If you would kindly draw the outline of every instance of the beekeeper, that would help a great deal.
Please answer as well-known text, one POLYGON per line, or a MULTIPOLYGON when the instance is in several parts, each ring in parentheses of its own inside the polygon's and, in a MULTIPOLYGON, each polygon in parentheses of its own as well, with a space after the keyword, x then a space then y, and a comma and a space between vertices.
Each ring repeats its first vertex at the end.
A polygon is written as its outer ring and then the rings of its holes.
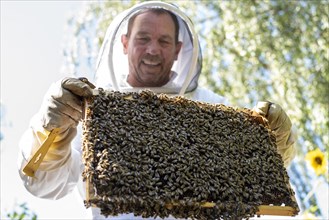
MULTIPOLYGON (((185 14, 173 5, 161 2, 145 2, 135 6, 119 15, 110 25, 99 53, 96 75, 94 84, 99 87, 122 91, 135 91, 147 88, 159 93, 180 94, 192 99, 214 103, 226 103, 224 98, 208 90, 198 87, 198 78, 201 71, 201 54, 197 36, 194 31, 191 22, 185 14)), ((31 119, 29 128, 21 138, 19 159, 20 175, 27 190, 37 197, 49 199, 59 199, 72 192, 75 187, 80 186, 84 187, 79 180, 84 167, 82 162, 81 141, 81 127, 79 123, 82 117, 81 98, 92 95, 92 88, 83 81, 73 78, 65 78, 51 86, 46 95, 39 112, 31 119), (31 156, 42 143, 53 128, 60 128, 60 132, 55 139, 34 178, 24 175, 21 170, 31 156)), ((295 137, 291 131, 291 123, 286 113, 278 105, 260 101, 254 110, 267 118, 271 127, 276 134, 278 151, 282 156, 286 166, 294 156, 294 145, 295 137)), ((98 208, 89 208, 94 219, 105 219, 98 208)), ((110 219, 140 219, 131 213, 107 218, 110 219)), ((171 217, 167 219, 175 219, 171 217)))

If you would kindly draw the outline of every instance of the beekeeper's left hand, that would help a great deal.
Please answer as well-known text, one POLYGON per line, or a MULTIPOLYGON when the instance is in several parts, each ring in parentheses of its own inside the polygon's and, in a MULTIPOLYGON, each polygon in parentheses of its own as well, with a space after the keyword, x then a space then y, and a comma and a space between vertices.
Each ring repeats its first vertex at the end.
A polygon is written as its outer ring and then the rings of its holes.
POLYGON ((276 137, 276 142, 278 153, 282 156, 285 166, 289 166, 288 165, 294 157, 296 152, 295 151, 294 144, 297 138, 296 131, 293 129, 292 124, 290 119, 286 113, 280 105, 269 102, 258 102, 256 106, 252 110, 263 116, 267 119, 271 130, 273 131, 276 137))

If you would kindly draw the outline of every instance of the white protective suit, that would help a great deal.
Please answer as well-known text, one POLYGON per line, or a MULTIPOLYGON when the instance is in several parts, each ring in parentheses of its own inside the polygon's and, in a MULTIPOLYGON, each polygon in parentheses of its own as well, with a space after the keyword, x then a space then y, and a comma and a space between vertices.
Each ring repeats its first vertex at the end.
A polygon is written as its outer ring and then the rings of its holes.
MULTIPOLYGON (((120 39, 122 34, 126 34, 126 28, 127 22, 130 16, 145 7, 161 7, 172 11, 178 18, 180 27, 179 34, 179 40, 184 43, 178 57, 172 69, 177 74, 164 86, 160 88, 147 88, 157 92, 161 92, 169 94, 181 94, 190 99, 213 103, 220 103, 227 104, 224 98, 208 90, 197 87, 198 78, 201 71, 201 54, 197 36, 194 31, 190 20, 176 7, 170 4, 159 2, 144 2, 120 14, 111 24, 106 34, 98 59, 96 75, 96 86, 104 88, 110 88, 121 91, 135 91, 136 89, 128 85, 126 81, 128 70, 128 64, 127 57, 124 55, 120 39)), ((79 188, 82 195, 82 199, 85 199, 84 191, 85 187, 81 180, 81 174, 84 168, 82 161, 81 142, 81 128, 71 125, 63 132, 57 136, 52 146, 53 150, 49 157, 44 160, 33 178, 24 175, 21 170, 32 154, 42 143, 49 132, 42 125, 43 112, 39 111, 31 120, 29 129, 24 134, 20 142, 19 168, 21 177, 27 190, 34 195, 41 198, 54 199, 59 199, 72 192, 75 187, 79 188)), ((284 141, 283 154, 288 162, 292 159, 294 152, 293 144, 294 138, 290 134, 290 125, 287 138, 284 141)), ((131 214, 125 214, 114 217, 108 217, 108 219, 141 219, 141 217, 136 217, 131 214)), ((105 219, 97 208, 89 208, 94 219, 105 219)), ((262 113, 266 116, 269 109, 262 109, 257 112, 262 113)), ((45 110, 45 105, 40 108, 45 110)), ((176 218, 170 217, 166 219, 174 219, 176 218)), ((49 93, 53 92, 50 88, 49 93)))

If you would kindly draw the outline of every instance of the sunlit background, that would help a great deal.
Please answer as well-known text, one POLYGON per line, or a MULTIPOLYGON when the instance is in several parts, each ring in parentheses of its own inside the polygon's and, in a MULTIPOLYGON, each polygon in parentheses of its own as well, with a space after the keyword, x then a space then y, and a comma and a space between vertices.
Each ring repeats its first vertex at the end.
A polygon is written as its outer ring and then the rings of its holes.
MULTIPOLYGON (((78 1, 1 1, 1 139, 1 219, 5 219, 7 213, 12 213, 13 209, 23 213, 19 205, 26 203, 28 208, 36 213, 39 219, 82 219, 85 215, 85 209, 82 201, 74 193, 58 201, 50 201, 34 197, 26 191, 18 175, 17 168, 18 142, 21 135, 28 126, 30 118, 38 110, 44 95, 51 83, 64 76, 60 69, 63 64, 62 48, 64 41, 65 29, 68 18, 78 10, 82 3, 78 1)), ((25 219, 30 219, 27 215, 25 219)))
MULTIPOLYGON (((26 213, 26 219, 30 219, 34 214, 40 219, 83 219, 87 216, 82 200, 75 192, 58 201, 50 201, 34 197, 25 190, 18 175, 16 162, 17 158, 19 138, 27 127, 30 119, 40 106, 43 96, 52 82, 64 77, 68 73, 78 72, 82 75, 92 77, 96 52, 101 38, 110 19, 118 12, 132 5, 134 1, 123 3, 116 1, 106 4, 87 5, 81 1, 1 1, 1 131, 0 135, 1 141, 1 219, 7 219, 7 215, 15 212, 26 213), (111 10, 111 14, 102 14, 102 9, 111 10), (95 25, 100 21, 101 30, 96 30, 95 25), (99 36, 96 40, 90 39, 96 32, 99 36)), ((305 154, 296 158, 294 164, 289 170, 294 189, 297 193, 297 199, 301 209, 300 215, 291 219, 328 219, 328 175, 327 164, 324 173, 317 175, 316 171, 321 172, 311 167, 306 161, 305 155, 312 150, 319 150, 309 154, 310 162, 316 158, 328 161, 328 143, 324 143, 325 138, 317 138, 318 147, 308 147, 309 142, 301 139, 298 146, 304 149, 300 151, 305 154)), ((201 78, 201 83, 210 86, 214 86, 214 79, 224 86, 220 78, 227 76, 228 66, 235 62, 234 56, 227 51, 227 56, 223 59, 225 63, 210 67, 205 65, 205 69, 223 68, 218 76, 212 75, 212 80, 206 77, 201 78)), ((247 96, 239 103, 234 101, 234 95, 227 93, 228 97, 232 103, 244 104, 249 102, 251 106, 258 97, 254 94, 249 100, 247 96)), ((226 40, 234 39, 234 30, 226 35, 226 40)), ((261 79, 268 83, 268 72, 264 72, 261 79)), ((216 56, 215 52, 207 49, 205 55, 216 56), (209 55, 212 51, 214 55, 209 55)), ((211 12, 204 14, 200 12, 199 16, 213 16, 211 12)), ((328 20, 323 20, 323 26, 328 29, 328 20)), ((216 42, 201 41, 202 46, 216 42)), ((227 14, 231 9, 227 3, 221 9, 227 7, 227 14)), ((196 9, 189 6, 190 13, 196 9)), ((296 94, 290 94, 292 99, 296 98, 296 94)), ((278 35, 277 30, 273 30, 273 34, 278 35)), ((324 49, 328 49, 328 44, 324 44, 324 49)), ((269 215, 260 219, 270 219, 269 215)), ((275 217, 279 219, 287 219, 287 217, 275 217)), ((217 21, 224 22, 224 17, 217 21)), ((239 48, 238 41, 235 47, 239 48)), ((329 75, 324 75, 326 80, 329 75)), ((208 23, 205 27, 211 27, 208 23)), ((287 62, 290 58, 287 54, 287 62)), ((223 92, 220 88, 217 92, 223 92)), ((255 35, 256 40, 260 37, 255 35)), ((181 2, 184 7, 184 1, 181 2)), ((205 63, 209 62, 208 58, 205 63)))

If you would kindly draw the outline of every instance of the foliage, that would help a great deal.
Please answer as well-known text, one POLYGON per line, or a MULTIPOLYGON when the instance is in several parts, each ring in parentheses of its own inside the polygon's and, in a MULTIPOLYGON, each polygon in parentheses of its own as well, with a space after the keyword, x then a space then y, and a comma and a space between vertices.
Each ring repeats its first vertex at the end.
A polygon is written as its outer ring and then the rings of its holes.
MULTIPOLYGON (((307 192, 311 190, 312 182, 317 177, 309 173, 308 167, 304 160, 306 153, 319 148, 323 152, 329 152, 329 20, 329 2, 324 0, 276 1, 237 0, 233 1, 173 1, 185 12, 189 15, 196 27, 202 47, 204 60, 203 65, 203 72, 200 78, 200 84, 213 90, 229 99, 231 105, 247 107, 251 107, 256 104, 258 100, 268 100, 281 105, 286 110, 298 132, 299 136, 297 144, 298 155, 289 170, 292 184, 296 186, 297 195, 301 201, 306 197, 307 192)), ((101 1, 87 4, 78 16, 71 19, 69 24, 73 29, 73 36, 72 44, 65 48, 64 54, 67 59, 66 65, 66 71, 76 75, 83 73, 89 78, 93 77, 96 56, 107 27, 115 16, 120 12, 134 5, 138 1, 101 1)), ((301 204, 301 208, 317 215, 321 215, 318 209, 314 209, 318 202, 313 196, 309 201, 301 204)))
POLYGON ((34 212, 29 209, 26 203, 23 203, 19 205, 13 210, 9 213, 8 212, 7 217, 11 220, 22 220, 26 219, 31 220, 37 220, 37 216, 34 212))

